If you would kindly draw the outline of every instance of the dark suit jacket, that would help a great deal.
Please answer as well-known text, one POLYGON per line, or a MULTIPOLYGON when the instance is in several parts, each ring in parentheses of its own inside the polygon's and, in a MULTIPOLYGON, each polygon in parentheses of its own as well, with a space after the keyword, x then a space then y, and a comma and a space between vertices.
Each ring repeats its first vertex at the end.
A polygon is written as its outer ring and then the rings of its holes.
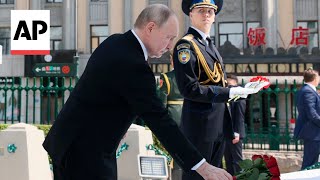
MULTIPOLYGON (((226 105, 226 103, 229 98, 229 88, 222 87, 222 82, 216 84, 210 83, 206 85, 201 85, 200 82, 208 78, 203 69, 200 65, 200 80, 198 80, 199 66, 194 49, 189 41, 182 39, 177 42, 175 47, 173 56, 174 60, 174 64, 178 86, 181 93, 184 97, 184 102, 181 123, 181 130, 191 139, 199 139, 197 140, 191 140, 192 142, 200 140, 209 141, 213 141, 217 138, 223 135, 233 137, 230 120, 223 121, 225 119, 230 118, 230 110, 226 105), (179 62, 179 51, 185 51, 190 51, 190 60, 185 63, 179 62)), ((207 62, 210 69, 213 69, 214 62, 219 62, 223 66, 222 58, 221 57, 217 50, 215 52, 211 49, 209 47, 198 32, 192 28, 189 28, 187 34, 191 34, 194 36, 194 40, 199 47, 207 62)))
POLYGON ((245 137, 245 118, 246 104, 246 100, 241 98, 241 99, 238 100, 234 102, 231 102, 230 104, 232 115, 233 132, 239 133, 241 139, 245 137))
POLYGON ((320 98, 316 91, 313 90, 309 85, 305 84, 298 93, 297 100, 297 105, 299 116, 298 114, 297 123, 295 127, 294 134, 296 138, 307 140, 320 141, 320 98))
MULTIPOLYGON (((176 124, 165 109, 161 101, 157 96, 155 78, 151 69, 145 59, 141 45, 130 30, 124 34, 116 34, 111 36, 101 43, 91 56, 84 72, 58 116, 47 136, 43 145, 53 160, 57 165, 61 164, 64 156, 73 143, 87 139, 92 146, 91 149, 98 153, 101 152, 109 154, 111 156, 115 156, 115 152, 121 139, 128 129, 136 116, 140 116, 144 120, 146 124, 160 140, 176 161, 185 171, 190 171, 192 167, 202 160, 202 156, 185 138, 176 124)), ((106 162, 111 164, 111 166, 116 166, 115 162, 106 162)), ((89 156, 89 154, 83 154, 83 156, 89 156)))

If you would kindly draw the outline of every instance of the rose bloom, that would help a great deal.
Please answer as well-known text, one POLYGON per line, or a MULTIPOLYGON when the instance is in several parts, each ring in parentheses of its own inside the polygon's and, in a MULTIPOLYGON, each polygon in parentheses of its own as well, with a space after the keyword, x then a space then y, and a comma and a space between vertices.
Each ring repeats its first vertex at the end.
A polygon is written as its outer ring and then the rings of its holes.
POLYGON ((264 156, 258 155, 253 155, 252 158, 253 161, 258 158, 259 158, 263 159, 266 164, 267 167, 272 175, 272 176, 271 180, 280 180, 280 171, 278 167, 278 165, 276 159, 272 156, 262 155, 264 156))

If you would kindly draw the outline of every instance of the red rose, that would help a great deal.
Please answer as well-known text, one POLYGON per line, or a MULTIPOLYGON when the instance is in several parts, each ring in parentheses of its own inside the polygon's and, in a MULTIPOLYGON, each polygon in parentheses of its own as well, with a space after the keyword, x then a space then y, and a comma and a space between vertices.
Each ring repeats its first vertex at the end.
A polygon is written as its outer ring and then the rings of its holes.
POLYGON ((280 171, 278 167, 278 165, 276 159, 272 156, 262 155, 264 156, 258 155, 253 155, 252 158, 252 160, 256 160, 255 159, 259 158, 263 159, 266 164, 267 167, 272 175, 272 176, 271 180, 278 180, 278 179, 280 180, 279 175, 280 177, 280 171))
POLYGON ((260 155, 253 155, 252 158, 253 161, 259 158, 263 159, 264 158, 260 155))
POLYGON ((233 180, 237 180, 236 176, 233 176, 233 180))
MULTIPOLYGON (((252 78, 251 77, 250 82, 255 82, 259 81, 264 82, 269 82, 269 81, 270 80, 265 77, 261 76, 257 76, 252 78)), ((269 84, 263 87, 263 88, 267 89, 270 85, 270 83, 269 84)))

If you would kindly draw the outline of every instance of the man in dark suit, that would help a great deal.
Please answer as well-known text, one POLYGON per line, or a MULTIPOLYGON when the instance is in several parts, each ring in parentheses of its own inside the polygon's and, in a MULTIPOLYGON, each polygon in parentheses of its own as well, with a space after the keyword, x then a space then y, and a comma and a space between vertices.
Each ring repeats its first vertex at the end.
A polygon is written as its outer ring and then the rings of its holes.
POLYGON ((294 130, 294 135, 296 138, 304 140, 304 152, 302 165, 301 169, 305 169, 305 168, 314 164, 318 161, 320 153, 320 98, 315 88, 319 85, 319 72, 310 68, 305 71, 303 76, 305 83, 301 89, 298 93, 297 100, 297 106, 299 114, 297 119, 297 123, 294 130))
MULTIPOLYGON (((230 103, 232 118, 233 129, 234 137, 233 139, 226 138, 224 156, 227 169, 228 172, 232 175, 233 175, 241 170, 240 165, 239 167, 238 162, 242 160, 242 140, 245 136, 245 126, 244 122, 245 120, 246 100, 244 99, 240 99, 238 100, 230 103)), ((238 79, 236 75, 229 74, 228 73, 227 78, 228 87, 237 87, 238 85, 238 79)))
MULTIPOLYGON (((221 57, 217 50, 212 43, 209 35, 211 27, 216 15, 221 10, 222 4, 222 0, 182 0, 182 8, 183 12, 190 17, 191 25, 186 35, 178 41, 174 49, 173 57, 177 83, 180 91, 184 98, 184 102, 183 107, 180 127, 183 132, 200 151, 203 156, 214 166, 221 167, 221 162, 224 151, 224 140, 225 136, 231 136, 228 138, 233 138, 232 127, 230 117, 230 110, 226 102, 231 98, 238 94, 245 99, 248 94, 257 93, 253 89, 238 87, 230 88, 226 87, 224 65, 221 57)), ((202 179, 200 176, 192 172, 187 172, 183 173, 183 180, 193 180, 202 179)))
MULTIPOLYGON (((161 73, 160 76, 160 97, 172 118, 174 119, 178 126, 180 125, 183 102, 183 96, 181 95, 177 85, 174 69, 170 71, 165 73, 161 73)), ((172 178, 177 178, 181 179, 182 172, 181 168, 176 164, 178 163, 173 162, 173 169, 172 178)), ((172 54, 170 51, 170 62, 173 67, 173 63, 172 54)))
POLYGON ((195 170, 205 179, 233 179, 225 170, 213 166, 206 162, 202 155, 189 142, 183 135, 174 121, 168 114, 156 93, 156 85, 154 75, 147 62, 148 57, 159 57, 173 46, 173 40, 178 34, 178 21, 175 13, 166 6, 157 4, 146 7, 137 18, 133 29, 123 34, 115 34, 103 41, 90 57, 85 70, 72 93, 63 107, 48 134, 43 145, 51 157, 53 162, 54 180, 117 180, 116 150, 121 139, 133 121, 135 117, 140 116, 174 158, 185 171, 195 170))

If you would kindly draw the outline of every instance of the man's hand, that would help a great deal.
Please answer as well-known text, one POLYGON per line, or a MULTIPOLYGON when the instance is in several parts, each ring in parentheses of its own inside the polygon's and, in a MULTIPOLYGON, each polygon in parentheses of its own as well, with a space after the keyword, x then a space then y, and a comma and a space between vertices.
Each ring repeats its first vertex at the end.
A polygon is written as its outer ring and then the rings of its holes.
POLYGON ((210 163, 204 162, 197 170, 196 168, 197 173, 198 173, 206 180, 232 180, 232 176, 226 171, 224 169, 218 168, 209 164, 210 163))
POLYGON ((232 141, 233 144, 235 144, 239 142, 240 138, 239 136, 235 136, 235 137, 232 141))

